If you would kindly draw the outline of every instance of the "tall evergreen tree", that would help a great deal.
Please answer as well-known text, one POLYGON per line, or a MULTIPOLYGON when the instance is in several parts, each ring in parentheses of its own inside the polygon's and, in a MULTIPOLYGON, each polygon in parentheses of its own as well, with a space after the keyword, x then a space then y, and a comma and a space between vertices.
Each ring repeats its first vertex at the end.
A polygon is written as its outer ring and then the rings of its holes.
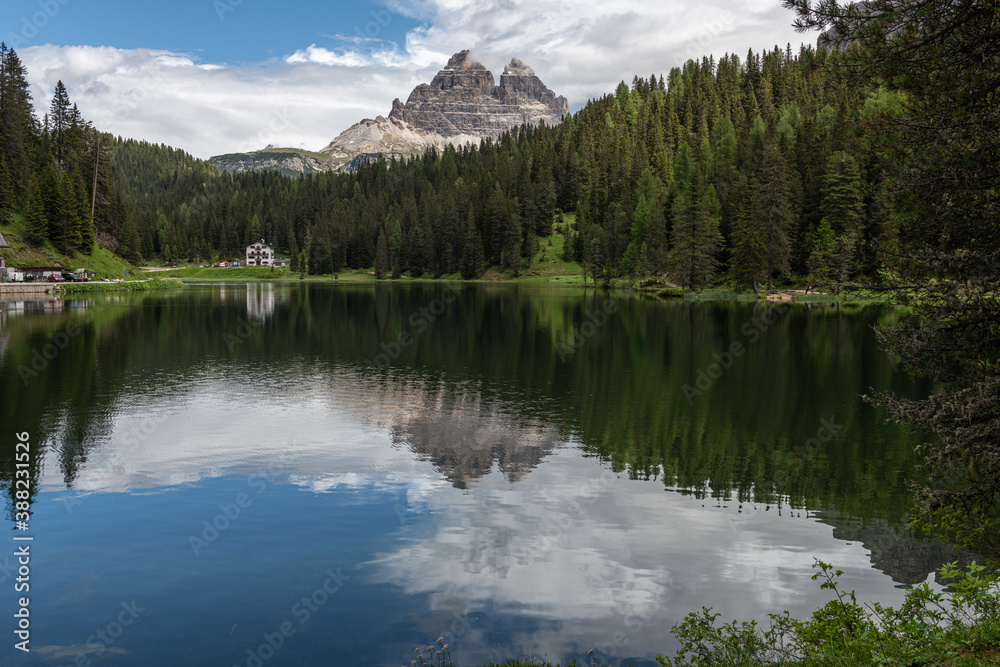
POLYGON ((14 209, 15 203, 12 178, 9 168, 8 169, 5 156, 0 150, 0 219, 5 219, 8 214, 14 209))
POLYGON ((391 264, 389 258, 388 244, 384 230, 380 229, 376 246, 375 264, 374 268, 377 279, 383 279, 387 277, 391 270, 391 264))
POLYGON ((63 167, 66 147, 73 121, 73 106, 70 101, 68 93, 63 83, 60 79, 56 85, 53 97, 47 117, 47 123, 52 139, 52 145, 57 163, 63 167))
POLYGON ((828 282, 835 274, 837 263, 837 251, 835 234, 828 220, 824 217, 819 227, 814 233, 813 248, 808 260, 807 268, 814 279, 824 283, 828 282))
POLYGON ((840 151, 833 154, 827 163, 822 182, 822 202, 821 206, 824 216, 837 235, 837 279, 843 281, 850 277, 855 271, 861 238, 861 231, 864 207, 860 170, 855 159, 845 152, 840 151))
POLYGON ((35 246, 42 246, 49 237, 48 222, 46 217, 45 206, 36 180, 34 178, 29 185, 29 200, 25 212, 25 216, 27 224, 25 240, 35 246))
POLYGON ((760 219, 759 223, 762 227, 764 244, 767 249, 765 268, 768 290, 772 290, 772 278, 776 273, 786 277, 790 271, 791 245, 789 238, 792 216, 786 166, 783 156, 774 145, 770 144, 765 150, 761 174, 760 219))
POLYGON ((90 197, 83 178, 79 172, 74 172, 70 180, 74 189, 74 193, 72 199, 74 208, 73 215, 73 222, 76 227, 72 235, 75 240, 74 250, 89 255, 92 251, 95 239, 94 225, 91 214, 90 197))
POLYGON ((827 29, 846 44, 854 42, 844 55, 848 70, 906 94, 906 113, 900 118, 885 117, 876 129, 876 142, 887 154, 897 213, 902 217, 898 249, 886 257, 890 269, 880 273, 878 287, 913 308, 903 324, 881 332, 881 338, 912 373, 936 379, 935 391, 928 399, 912 401, 885 394, 878 399, 895 417, 937 437, 923 448, 930 483, 918 488, 919 525, 940 531, 961 547, 1000 560, 1000 373, 1000 299, 1000 205, 1000 102, 996 72, 1000 70, 1000 28, 994 3, 917 0, 876 0, 847 4, 785 0, 785 5, 798 11, 798 29, 827 29))
POLYGON ((704 179, 704 170, 696 167, 692 172, 690 185, 677 194, 673 206, 672 247, 670 251, 670 266, 674 279, 683 287, 698 289, 706 286, 711 282, 718 267, 716 256, 722 244, 718 218, 712 212, 714 195, 710 195, 704 179))
POLYGON ((482 273, 484 262, 484 254, 482 237, 476 228, 471 208, 467 220, 461 254, 460 269, 462 277, 467 280, 477 278, 482 273))
POLYGON ((37 126, 31 102, 32 98, 27 78, 27 73, 16 52, 0 43, 0 147, 11 174, 12 196, 15 202, 22 202, 25 197, 32 172, 31 163, 31 147, 37 126))

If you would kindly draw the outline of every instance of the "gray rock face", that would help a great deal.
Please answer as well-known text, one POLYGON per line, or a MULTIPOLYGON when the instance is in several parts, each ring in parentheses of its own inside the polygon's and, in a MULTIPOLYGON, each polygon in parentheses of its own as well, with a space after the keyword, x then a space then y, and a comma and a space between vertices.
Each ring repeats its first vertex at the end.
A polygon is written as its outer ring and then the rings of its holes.
POLYGON ((331 171, 340 166, 327 155, 292 149, 276 149, 270 147, 261 151, 214 156, 209 159, 210 163, 229 173, 240 173, 250 171, 276 171, 290 176, 331 171))
POLYGON ((340 134, 317 154, 290 149, 269 148, 263 151, 212 157, 210 162, 230 172, 274 170, 289 174, 352 170, 378 155, 399 159, 420 154, 431 147, 442 149, 447 146, 478 145, 482 139, 497 139, 504 133, 523 124, 537 125, 543 122, 549 126, 559 124, 569 113, 568 101, 547 88, 528 65, 515 58, 505 67, 498 86, 492 73, 472 58, 467 50, 454 55, 429 83, 416 86, 405 103, 396 98, 388 115, 362 120, 340 134))
POLYGON ((523 124, 558 124, 569 114, 568 101, 549 90, 528 66, 515 58, 505 67, 498 86, 492 73, 472 58, 467 50, 454 55, 429 83, 416 86, 405 103, 395 99, 388 117, 364 120, 347 129, 320 151, 345 164, 358 155, 379 153, 397 157, 417 154, 431 147, 442 148, 448 145, 478 144, 482 139, 498 139, 503 133, 523 124))
POLYGON ((468 51, 463 51, 451 57, 446 67, 439 72, 429 84, 421 84, 412 91, 405 105, 395 101, 389 120, 403 122, 419 132, 433 134, 448 138, 462 135, 495 139, 507 131, 522 124, 558 124, 568 113, 568 101, 563 97, 558 97, 540 81, 532 69, 515 58, 506 68, 497 87, 492 73, 481 64, 470 58, 468 51))

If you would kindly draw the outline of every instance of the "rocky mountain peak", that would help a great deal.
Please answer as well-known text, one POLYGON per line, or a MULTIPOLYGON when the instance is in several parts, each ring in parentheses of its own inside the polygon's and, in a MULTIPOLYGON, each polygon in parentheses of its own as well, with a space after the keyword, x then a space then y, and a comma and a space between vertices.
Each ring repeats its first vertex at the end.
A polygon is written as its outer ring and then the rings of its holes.
POLYGON ((482 67, 482 65, 473 59, 470 58, 470 51, 467 48, 451 56, 447 64, 445 69, 464 69, 476 66, 482 67))
POLYGON ((399 157, 416 154, 431 146, 442 148, 447 145, 477 144, 484 139, 497 139, 504 133, 523 124, 558 125, 569 112, 568 101, 545 86, 531 67, 515 57, 506 65, 497 86, 493 74, 472 56, 467 49, 453 55, 429 83, 420 84, 411 92, 405 103, 395 98, 388 116, 364 120, 347 129, 320 151, 338 163, 348 164, 359 155, 382 155, 399 157))
POLYGON ((412 91, 405 104, 394 102, 388 119, 418 132, 447 140, 459 137, 464 141, 471 137, 496 139, 505 132, 522 124, 558 124, 568 113, 568 103, 564 97, 558 97, 542 83, 529 66, 515 57, 505 68, 498 87, 492 73, 470 55, 467 49, 450 57, 446 66, 438 72, 429 84, 421 84, 412 91))
POLYGON ((514 57, 505 67, 497 86, 492 73, 472 56, 467 49, 453 55, 431 81, 417 86, 404 103, 398 98, 394 100, 388 117, 381 116, 360 121, 340 134, 317 154, 294 149, 217 156, 211 161, 227 171, 267 170, 271 169, 292 172, 356 169, 358 165, 373 161, 380 155, 390 158, 402 158, 419 154, 431 147, 442 149, 447 146, 477 145, 484 139, 496 140, 507 131, 525 124, 536 125, 543 122, 550 126, 560 123, 570 112, 566 97, 555 95, 526 63, 514 57))
POLYGON ((513 75, 533 77, 535 74, 534 70, 522 61, 516 58, 512 58, 511 62, 507 65, 505 67, 503 74, 506 75, 513 75))

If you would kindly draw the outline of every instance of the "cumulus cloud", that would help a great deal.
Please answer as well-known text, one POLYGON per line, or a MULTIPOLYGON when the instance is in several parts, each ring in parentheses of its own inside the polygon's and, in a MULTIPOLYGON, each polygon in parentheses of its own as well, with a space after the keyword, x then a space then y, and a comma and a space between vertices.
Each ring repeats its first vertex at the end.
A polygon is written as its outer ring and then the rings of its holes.
POLYGON ((186 55, 145 49, 127 50, 106 47, 45 45, 26 49, 20 53, 28 69, 39 117, 47 109, 56 81, 62 80, 81 112, 99 128, 118 135, 174 145, 202 158, 218 154, 258 149, 270 144, 317 150, 340 132, 364 117, 388 113, 393 96, 414 87, 427 74, 416 70, 343 57, 338 61, 318 54, 248 66, 202 63, 186 55))
POLYGON ((468 48, 497 75, 513 56, 529 64, 549 87, 568 98, 574 110, 637 75, 664 74, 687 59, 707 54, 738 53, 813 39, 797 35, 789 26, 792 17, 773 0, 706 0, 698 4, 625 0, 609 3, 587 3, 580 0, 392 0, 382 21, 401 16, 419 21, 400 46, 382 40, 377 28, 340 40, 342 47, 333 49, 311 43, 280 58, 261 63, 239 64, 204 62, 188 54, 148 49, 120 49, 103 46, 33 46, 19 52, 28 68, 39 116, 47 109, 56 81, 62 80, 85 116, 105 131, 180 147, 199 157, 257 149, 271 144, 316 150, 356 121, 388 112, 394 97, 405 98, 416 84, 429 80, 454 52, 468 48))

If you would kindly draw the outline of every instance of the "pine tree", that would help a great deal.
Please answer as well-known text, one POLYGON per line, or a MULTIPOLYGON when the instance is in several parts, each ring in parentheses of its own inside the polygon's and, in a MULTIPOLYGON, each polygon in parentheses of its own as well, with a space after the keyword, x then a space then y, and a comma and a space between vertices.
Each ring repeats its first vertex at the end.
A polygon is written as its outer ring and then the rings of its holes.
POLYGON ((60 79, 56 85, 47 119, 52 137, 52 143, 57 163, 62 167, 64 163, 67 142, 73 119, 73 109, 66 88, 60 79))
POLYGON ((383 279, 387 277, 391 270, 391 264, 389 258, 388 243, 383 229, 379 229, 378 238, 376 245, 376 250, 374 270, 377 279, 383 279))
POLYGON ((835 232, 851 235, 859 234, 864 212, 864 206, 860 170, 856 160, 844 151, 839 151, 831 156, 827 163, 822 184, 822 210, 835 232))
POLYGON ((12 197, 16 205, 24 200, 32 173, 30 152, 37 126, 31 102, 32 98, 25 68, 14 50, 0 44, 0 148, 11 175, 12 197))
POLYGON ((25 240, 33 246, 42 246, 49 237, 48 228, 48 221, 46 217, 44 203, 40 194, 37 182, 33 179, 29 187, 29 201, 25 213, 27 225, 25 240))
POLYGON ((127 213, 124 217, 122 224, 121 233, 119 239, 119 254, 131 263, 136 264, 141 260, 141 241, 132 215, 127 213))
POLYGON ((72 218, 75 227, 71 235, 74 240, 73 249, 87 255, 91 254, 95 239, 94 225, 91 215, 90 197, 83 179, 79 172, 75 172, 69 179, 74 190, 72 198, 73 213, 72 218))
POLYGON ((813 279, 823 283, 828 282, 833 275, 837 258, 835 234, 828 220, 824 218, 814 234, 813 249, 808 260, 807 267, 813 279))
POLYGON ((248 243, 255 243, 263 238, 262 228, 259 216, 255 213, 252 218, 250 225, 249 232, 248 243))
POLYGON ((0 150, 0 219, 5 219, 9 213, 14 209, 16 203, 13 194, 13 184, 11 175, 4 154, 0 150))
POLYGON ((395 279, 401 277, 403 270, 401 258, 400 256, 403 243, 402 238, 402 229, 398 218, 394 218, 393 229, 389 239, 389 255, 392 268, 392 277, 395 279))
POLYGON ((822 182, 822 212, 837 236, 838 260, 835 273, 838 280, 843 281, 850 277, 856 268, 864 209, 860 172, 857 162, 846 152, 840 151, 832 155, 827 163, 822 182))
POLYGON ((53 164, 47 163, 42 170, 38 183, 38 196, 43 205, 45 217, 47 221, 48 238, 63 252, 69 252, 64 249, 65 245, 64 233, 69 213, 65 193, 65 186, 59 172, 53 164))
POLYGON ((691 170, 691 182, 677 193, 672 207, 673 227, 671 231, 672 247, 669 254, 671 272, 675 280, 683 287, 699 289, 710 283, 718 267, 716 256, 721 246, 722 237, 719 231, 719 220, 712 210, 718 205, 705 182, 705 169, 700 165, 691 170))
MULTIPOLYGON (((848 4, 784 0, 799 13, 798 29, 827 29, 845 44, 844 63, 851 71, 905 93, 909 101, 904 118, 886 118, 876 137, 887 155, 897 214, 901 219, 898 249, 889 258, 892 270, 879 273, 880 287, 890 297, 913 305, 908 317, 894 328, 881 330, 880 337, 911 373, 934 379, 934 393, 924 400, 910 400, 884 393, 876 400, 898 420, 934 437, 921 449, 928 481, 916 493, 919 511, 915 526, 938 530, 960 547, 996 560, 1000 557, 1000 440, 1000 377, 998 373, 1000 294, 1000 208, 996 207, 1000 172, 1000 99, 997 95, 996 63, 1000 61, 1000 26, 993 3, 916 0, 877 0, 848 4)), ((853 192, 846 188, 843 205, 829 207, 853 216, 853 192)))
POLYGON ((734 275, 741 284, 748 285, 757 293, 759 280, 765 275, 767 268, 767 248, 764 236, 764 227, 761 223, 763 208, 760 183, 755 175, 750 181, 744 192, 744 201, 740 209, 733 234, 734 242, 731 260, 731 269, 734 275))
POLYGON ((761 223, 763 230, 763 241, 767 250, 765 266, 768 290, 772 290, 772 279, 775 273, 786 277, 790 272, 791 244, 789 240, 789 232, 792 222, 792 215, 786 167, 783 157, 774 145, 770 144, 765 150, 763 166, 761 172, 761 223))
POLYGON ((478 277, 482 273, 484 262, 484 254, 482 237, 476 229, 471 209, 470 209, 466 225, 466 229, 461 252, 460 269, 463 279, 470 280, 478 277))

